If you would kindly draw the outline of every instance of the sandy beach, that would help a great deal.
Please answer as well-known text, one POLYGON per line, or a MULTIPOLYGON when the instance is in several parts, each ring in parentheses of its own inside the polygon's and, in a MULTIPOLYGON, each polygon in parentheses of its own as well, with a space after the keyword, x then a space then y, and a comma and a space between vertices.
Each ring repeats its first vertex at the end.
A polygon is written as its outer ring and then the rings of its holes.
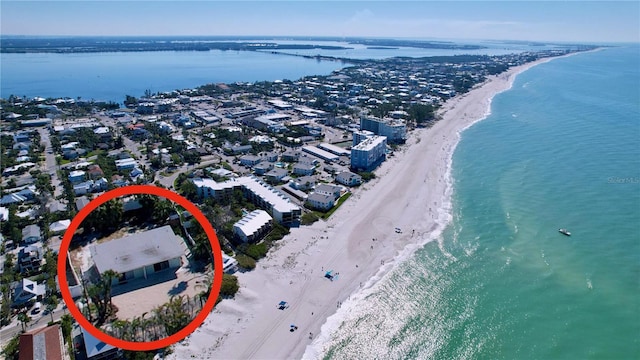
MULTIPOLYGON (((237 274, 241 287, 235 299, 222 301, 199 329, 175 347, 172 359, 287 359, 302 358, 308 345, 323 341, 319 335, 332 331, 326 319, 335 314, 341 303, 373 284, 391 270, 396 260, 429 241, 436 239, 450 220, 450 200, 452 189, 450 180, 451 157, 463 130, 487 116, 493 95, 510 88, 516 74, 549 59, 542 59, 535 62, 512 68, 507 72, 492 77, 466 94, 449 100, 438 110, 443 119, 429 129, 418 129, 410 133, 406 146, 389 158, 375 172, 378 178, 354 190, 353 196, 327 221, 319 221, 312 225, 294 229, 259 263, 255 271, 237 274), (329 269, 339 276, 332 281, 323 276, 329 269), (291 307, 280 311, 276 305, 284 299, 291 307), (290 333, 290 324, 295 324, 299 329, 290 333)), ((315 358, 310 350, 304 357, 315 358)))

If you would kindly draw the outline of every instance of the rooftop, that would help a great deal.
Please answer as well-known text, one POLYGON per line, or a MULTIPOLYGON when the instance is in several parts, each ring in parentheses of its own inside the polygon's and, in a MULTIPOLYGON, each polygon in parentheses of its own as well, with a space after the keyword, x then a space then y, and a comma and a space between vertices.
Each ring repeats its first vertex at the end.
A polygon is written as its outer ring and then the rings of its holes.
MULTIPOLYGON (((242 186, 246 188, 254 194, 270 204, 276 212, 284 213, 299 210, 298 206, 292 203, 282 194, 277 190, 266 184, 257 178, 252 176, 247 176, 223 182, 217 182, 211 179, 194 179, 193 182, 198 187, 207 187, 216 190, 222 190, 231 187, 238 186, 242 186)), ((286 170, 277 168, 270 171, 281 170, 287 171, 286 170)))
POLYGON ((59 325, 53 325, 43 328, 32 330, 20 335, 19 342, 19 360, 36 359, 62 359, 64 351, 62 339, 59 325))
POLYGON ((92 246, 91 253, 95 264, 100 274, 107 270, 111 269, 119 273, 124 273, 144 266, 151 265, 178 257, 183 255, 185 251, 185 246, 182 240, 174 234, 172 228, 167 225, 162 227, 138 233, 92 246))
POLYGON ((264 225, 270 222, 272 218, 266 211, 262 210, 255 210, 244 216, 241 220, 240 220, 233 225, 238 228, 246 235, 250 235, 254 233, 260 229, 264 225))
POLYGON ((364 151, 370 150, 374 148, 381 143, 386 141, 387 138, 384 136, 371 136, 357 145, 352 148, 352 150, 366 150, 364 151))

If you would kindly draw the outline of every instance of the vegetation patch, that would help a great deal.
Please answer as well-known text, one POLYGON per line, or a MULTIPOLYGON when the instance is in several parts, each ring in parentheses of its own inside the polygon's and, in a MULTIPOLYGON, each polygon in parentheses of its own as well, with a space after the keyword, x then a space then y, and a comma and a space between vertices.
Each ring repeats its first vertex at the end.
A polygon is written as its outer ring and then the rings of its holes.
POLYGON ((314 223, 320 219, 320 216, 315 212, 305 212, 301 217, 301 224, 304 225, 310 225, 314 223))
POLYGON ((255 269, 256 265, 256 261, 252 258, 244 254, 239 254, 235 257, 238 262, 238 266, 246 270, 251 270, 255 269))
POLYGON ((339 198, 335 206, 333 207, 323 215, 322 214, 322 218, 326 220, 327 219, 347 200, 352 194, 351 192, 346 193, 346 194, 339 198))

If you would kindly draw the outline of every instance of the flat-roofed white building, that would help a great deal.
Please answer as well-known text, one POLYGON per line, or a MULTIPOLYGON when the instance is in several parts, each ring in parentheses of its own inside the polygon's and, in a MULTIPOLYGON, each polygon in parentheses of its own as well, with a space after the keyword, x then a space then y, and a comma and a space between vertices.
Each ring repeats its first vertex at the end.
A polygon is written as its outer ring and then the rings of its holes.
POLYGON ((357 131, 354 131, 352 135, 352 147, 357 145, 368 138, 369 138, 375 135, 373 132, 365 130, 361 130, 357 131))
POLYGON ((244 216, 241 220, 240 220, 234 224, 233 229, 234 234, 243 242, 254 242, 258 240, 268 232, 271 227, 272 218, 265 210, 255 210, 244 216))
POLYGON ((217 182, 211 179, 193 179, 193 183, 197 187, 199 196, 219 198, 232 196, 235 190, 241 190, 246 198, 259 207, 265 210, 278 222, 284 224, 291 224, 299 221, 301 214, 301 208, 294 204, 283 194, 254 176, 246 176, 223 182, 217 182))
POLYGON ((350 151, 335 145, 327 143, 322 143, 318 145, 318 148, 329 152, 338 156, 350 156, 350 151))
POLYGON ((386 157, 387 138, 383 136, 372 136, 363 141, 351 149, 351 169, 358 170, 370 171, 376 168, 386 157))
POLYGON ((94 264, 95 269, 100 276, 109 269, 119 272, 120 278, 114 280, 114 284, 123 283, 133 279, 146 278, 150 275, 168 269, 174 269, 181 266, 181 258, 185 255, 186 247, 183 240, 175 235, 171 227, 168 225, 161 227, 90 246, 90 251, 94 264))
POLYGON ((308 153, 312 155, 328 161, 337 161, 339 158, 339 156, 329 152, 321 149, 315 146, 303 146, 301 151, 308 153))
POLYGON ((278 99, 272 99, 274 100, 269 100, 268 103, 272 105, 274 107, 282 110, 291 109, 293 108, 293 105, 285 101, 278 99))
POLYGON ((362 117, 360 123, 361 130, 366 130, 371 131, 378 135, 387 137, 388 141, 392 143, 404 143, 406 140, 406 124, 401 120, 386 118, 382 119, 373 117, 362 117))

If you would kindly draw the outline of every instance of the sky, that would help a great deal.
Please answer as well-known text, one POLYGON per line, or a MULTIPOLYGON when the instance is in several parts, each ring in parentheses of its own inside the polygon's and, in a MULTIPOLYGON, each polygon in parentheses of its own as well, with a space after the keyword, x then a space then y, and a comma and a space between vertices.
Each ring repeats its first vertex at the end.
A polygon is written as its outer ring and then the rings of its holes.
POLYGON ((356 36, 435 39, 477 39, 584 42, 640 42, 640 1, 429 1, 230 1, 95 1, 91 0, 73 1, 10 1, 0 0, 0 35, 243 35, 294 36, 356 36))

